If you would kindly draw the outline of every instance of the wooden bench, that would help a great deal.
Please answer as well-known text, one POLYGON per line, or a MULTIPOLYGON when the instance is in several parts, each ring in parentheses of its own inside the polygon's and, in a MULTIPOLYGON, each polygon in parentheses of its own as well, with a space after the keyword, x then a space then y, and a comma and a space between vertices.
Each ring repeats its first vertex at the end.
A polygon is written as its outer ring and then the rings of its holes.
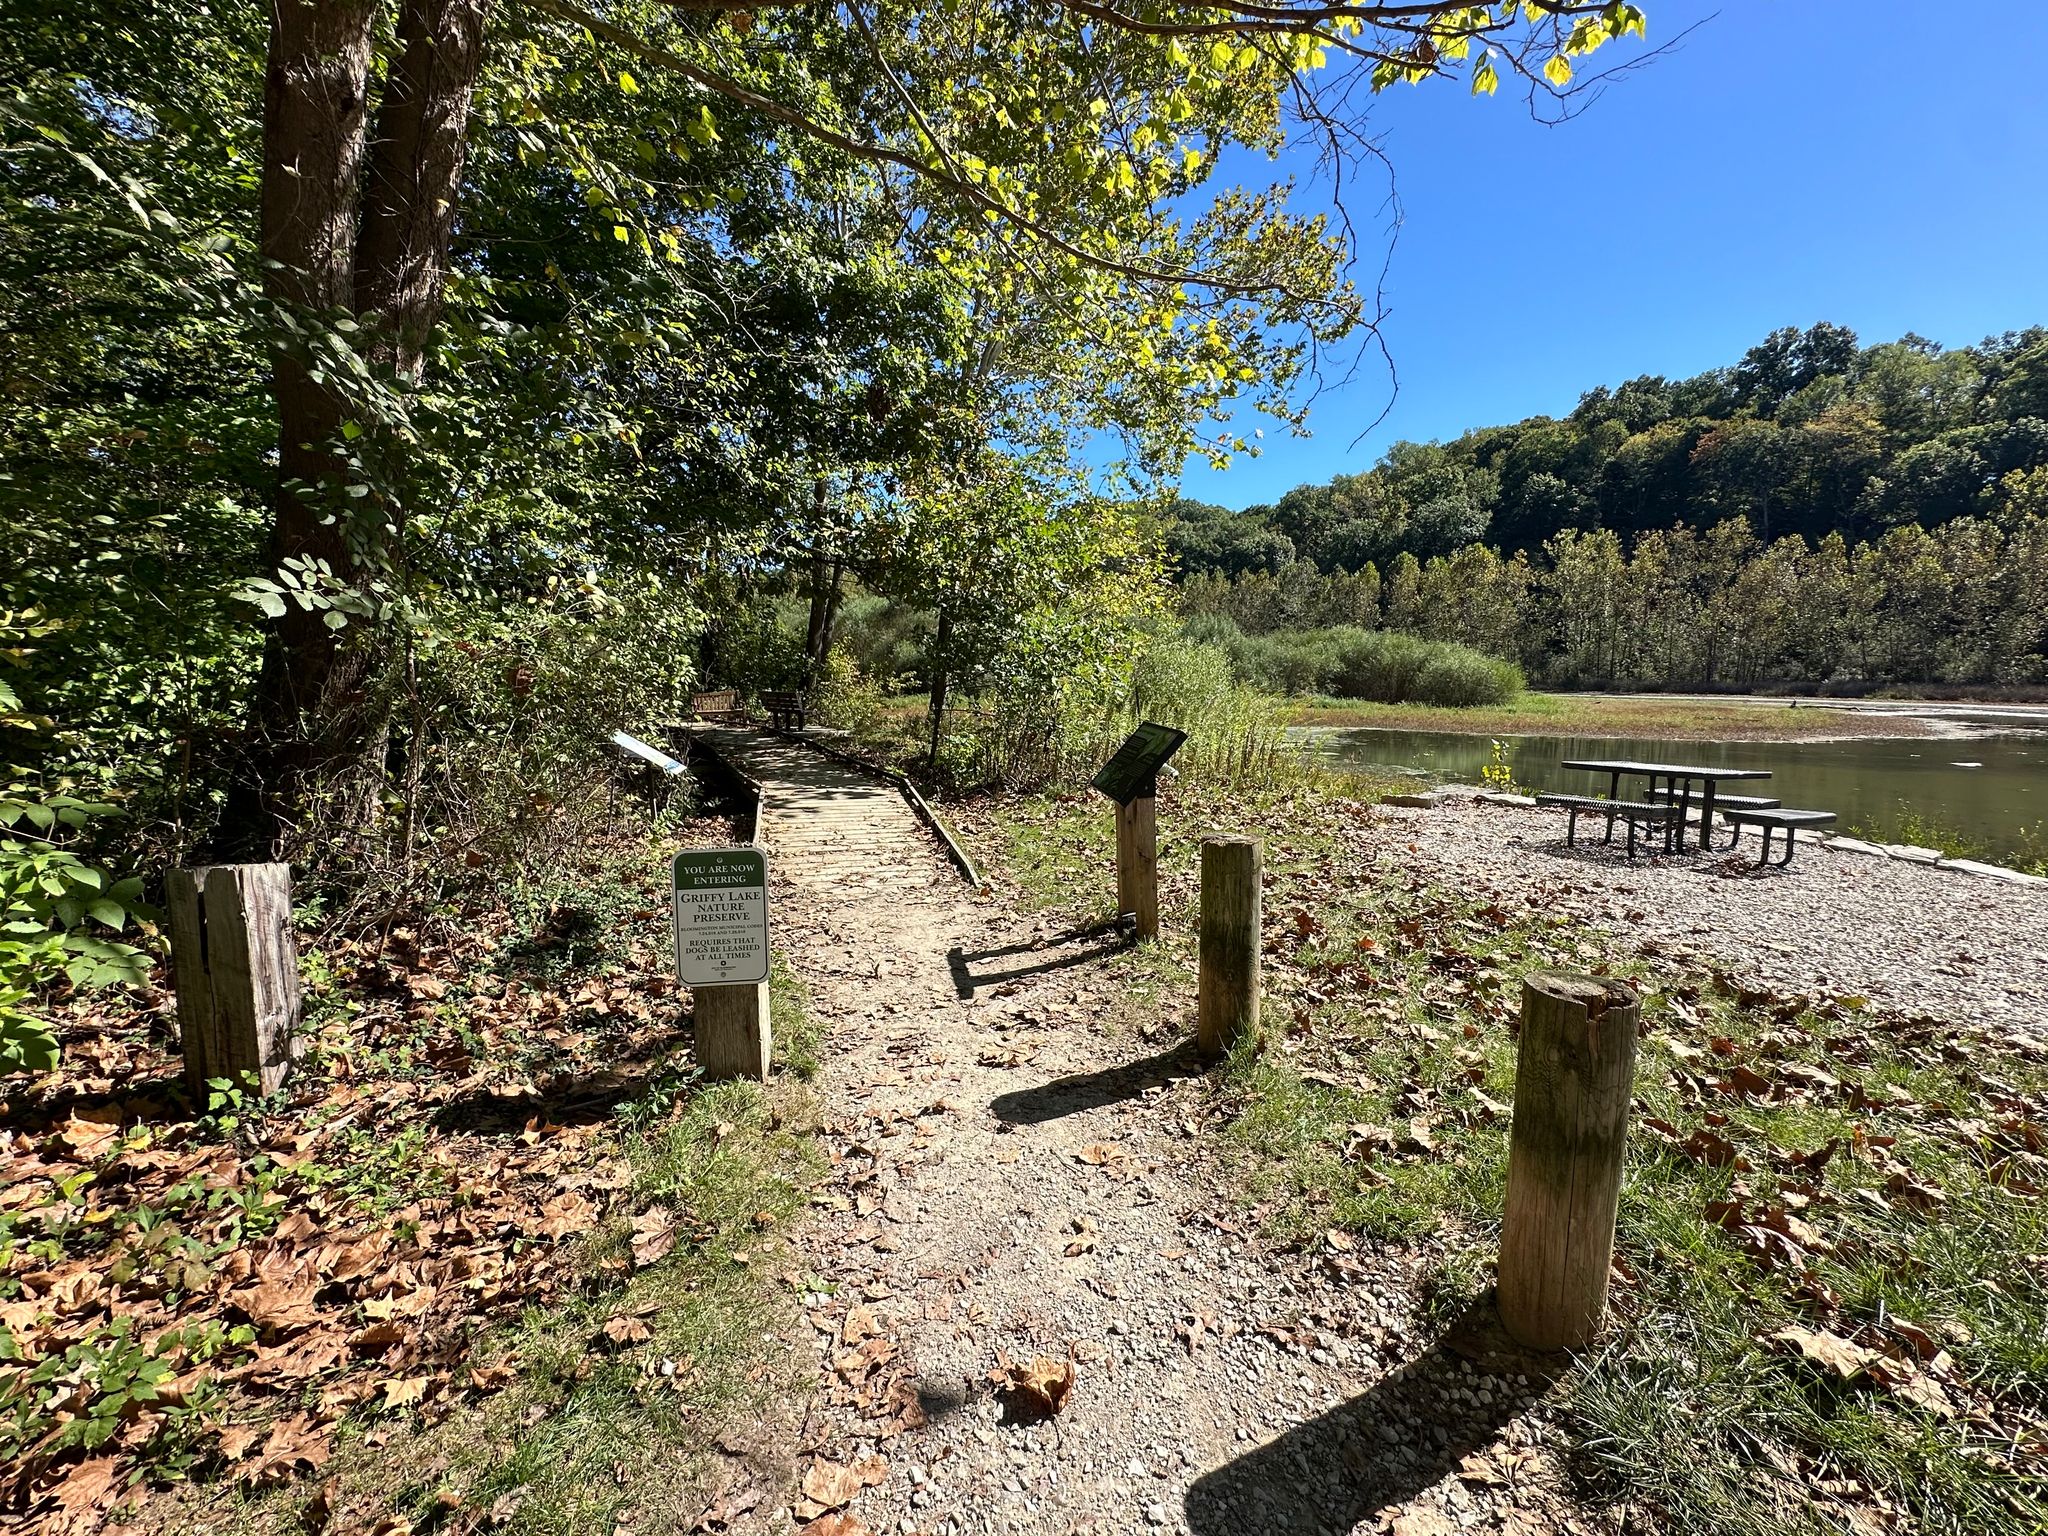
POLYGON ((722 690, 691 694, 690 702, 692 719, 704 721, 732 721, 744 718, 736 690, 722 690))
POLYGON ((1735 828, 1735 836, 1730 845, 1731 850, 1739 842, 1742 826, 1755 826, 1760 830, 1762 845, 1756 867, 1783 867, 1789 863, 1796 847, 1795 832, 1799 829, 1831 825, 1837 821, 1836 813, 1814 810, 1770 808, 1729 811, 1724 818, 1735 828), (1774 861, 1770 858, 1773 832, 1782 832, 1785 846, 1782 856, 1774 861))
POLYGON ((771 692, 761 695, 762 706, 769 716, 771 728, 780 731, 792 731, 800 733, 807 728, 807 704, 802 695, 794 692, 771 692))
POLYGON ((1537 805, 1564 808, 1568 811, 1567 847, 1575 846, 1577 817, 1583 813, 1601 815, 1607 820, 1603 842, 1612 840, 1614 822, 1618 819, 1627 823, 1627 856, 1632 862, 1636 856, 1638 826, 1644 824, 1663 827, 1667 846, 1671 831, 1680 816, 1680 806, 1674 803, 1636 802, 1558 793, 1543 793, 1536 796, 1537 805))

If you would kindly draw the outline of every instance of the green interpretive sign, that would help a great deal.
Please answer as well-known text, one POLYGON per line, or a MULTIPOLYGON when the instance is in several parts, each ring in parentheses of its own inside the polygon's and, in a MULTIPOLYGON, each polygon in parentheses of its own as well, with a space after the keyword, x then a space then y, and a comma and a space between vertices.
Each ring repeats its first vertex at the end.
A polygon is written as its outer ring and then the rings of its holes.
POLYGON ((676 854, 672 866, 674 935, 678 978, 687 986, 752 984, 767 980, 769 969, 767 874, 765 853, 756 847, 695 849, 676 854))
POLYGON ((1186 733, 1172 727, 1148 721, 1138 726, 1104 765, 1092 781, 1092 787, 1119 805, 1127 805, 1136 799, 1153 796, 1158 773, 1187 739, 1186 733))

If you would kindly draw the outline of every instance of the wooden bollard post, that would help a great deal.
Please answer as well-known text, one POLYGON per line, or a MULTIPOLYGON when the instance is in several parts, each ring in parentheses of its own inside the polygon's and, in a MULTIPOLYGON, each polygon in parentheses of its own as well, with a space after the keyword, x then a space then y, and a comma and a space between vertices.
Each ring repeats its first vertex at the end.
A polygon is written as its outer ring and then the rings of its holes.
POLYGON ((1148 792, 1116 808, 1118 910, 1135 916, 1135 936, 1140 939, 1156 938, 1159 930, 1158 911, 1156 799, 1148 792))
POLYGON ((1605 1311, 1632 1092, 1640 1004, 1634 991, 1623 982, 1543 972, 1525 978, 1508 1176, 1497 1286, 1500 1317, 1508 1333, 1524 1347, 1549 1350, 1583 1347, 1599 1332, 1605 1311))
POLYGON ((1241 1040, 1256 1035, 1259 1025, 1263 842, 1257 839, 1219 836, 1203 839, 1200 858, 1200 912, 1198 996, 1198 1048, 1205 1057, 1219 1057, 1241 1040))
POLYGON ((750 984, 706 985, 693 988, 696 1058, 705 1078, 717 1080, 742 1078, 765 1082, 769 1078, 772 1043, 768 984, 764 982, 750 984))
POLYGON ((303 1006, 292 922, 290 867, 280 863, 205 866, 171 871, 167 877, 167 914, 185 1079, 202 1106, 209 1080, 223 1078, 239 1083, 253 1073, 265 1094, 276 1091, 300 1055, 297 1031, 303 1006))

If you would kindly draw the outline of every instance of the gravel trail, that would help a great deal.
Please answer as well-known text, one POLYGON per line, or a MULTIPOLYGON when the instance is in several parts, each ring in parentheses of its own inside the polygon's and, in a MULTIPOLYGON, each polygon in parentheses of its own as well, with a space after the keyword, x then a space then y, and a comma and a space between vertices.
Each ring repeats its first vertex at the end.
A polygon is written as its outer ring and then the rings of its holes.
POLYGON ((875 1532, 1194 1532, 1204 1536, 1315 1532, 1614 1531, 1619 1514, 1584 1514, 1562 1498, 1535 1367, 1476 1326, 1452 1349, 1420 1346, 1410 1256, 1347 1251, 1344 1240, 1315 1255, 1272 1253, 1255 1240, 1193 1154, 1200 1104, 1187 1051, 1104 1031, 1117 1014, 1102 967, 1114 939, 1052 931, 973 899, 935 858, 929 882, 890 892, 780 884, 780 943, 832 1026, 821 1092, 834 1167, 805 1247, 819 1287, 804 1297, 819 1388, 796 1452, 797 1493, 761 1527, 792 1520, 825 1536, 875 1532), (1076 1373, 1057 1414, 1034 1414, 1028 1394, 998 1392, 989 1375, 1005 1358, 1022 1373, 1039 1359, 1076 1373))

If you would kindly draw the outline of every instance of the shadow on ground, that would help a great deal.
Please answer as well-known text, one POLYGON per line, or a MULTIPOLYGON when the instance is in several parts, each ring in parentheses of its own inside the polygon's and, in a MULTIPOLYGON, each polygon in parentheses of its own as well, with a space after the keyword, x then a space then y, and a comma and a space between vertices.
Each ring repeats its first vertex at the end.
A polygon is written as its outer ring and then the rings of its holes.
POLYGON ((459 1094, 441 1105, 433 1120, 437 1130, 488 1136, 518 1133, 536 1119, 551 1125, 590 1125, 608 1120, 620 1105, 644 1097, 660 1081, 688 1065, 689 1057, 673 1039, 662 1054, 642 1063, 597 1072, 571 1071, 548 1077, 535 1086, 522 1086, 509 1091, 487 1087, 459 1094))
POLYGON ((1199 1478, 1184 1499, 1188 1523, 1195 1536, 1305 1536, 1322 1531, 1348 1533, 1363 1523, 1377 1531, 1381 1515, 1392 1513, 1457 1469, 1465 1457, 1491 1443, 1534 1398, 1511 1389, 1518 1371, 1540 1392, 1550 1362, 1515 1351, 1500 1335, 1490 1293, 1463 1315, 1443 1343, 1378 1380, 1369 1390, 1199 1478), (1494 1401, 1475 1406, 1455 1394, 1468 1386, 1486 1386, 1494 1401), (1468 1379, 1462 1369, 1470 1362, 1479 1374, 1468 1379))
POLYGON ((1114 924, 1072 930, 1037 941, 968 953, 958 946, 948 950, 947 963, 959 998, 972 998, 978 989, 1032 976, 1083 965, 1114 955, 1129 947, 1129 941, 1114 924), (976 962, 1003 961, 1025 956, 1038 957, 1034 962, 999 969, 975 971, 976 962), (1076 950, 1066 947, 1077 940, 1096 940, 1092 947, 1076 950))
POLYGON ((1001 1121, 1011 1124, 1036 1124, 1139 1097, 1145 1091, 1181 1078, 1202 1075, 1206 1066, 1190 1038, 1157 1055, 1091 1072, 1063 1077, 1036 1087, 1003 1094, 991 1101, 991 1109, 1001 1121))

